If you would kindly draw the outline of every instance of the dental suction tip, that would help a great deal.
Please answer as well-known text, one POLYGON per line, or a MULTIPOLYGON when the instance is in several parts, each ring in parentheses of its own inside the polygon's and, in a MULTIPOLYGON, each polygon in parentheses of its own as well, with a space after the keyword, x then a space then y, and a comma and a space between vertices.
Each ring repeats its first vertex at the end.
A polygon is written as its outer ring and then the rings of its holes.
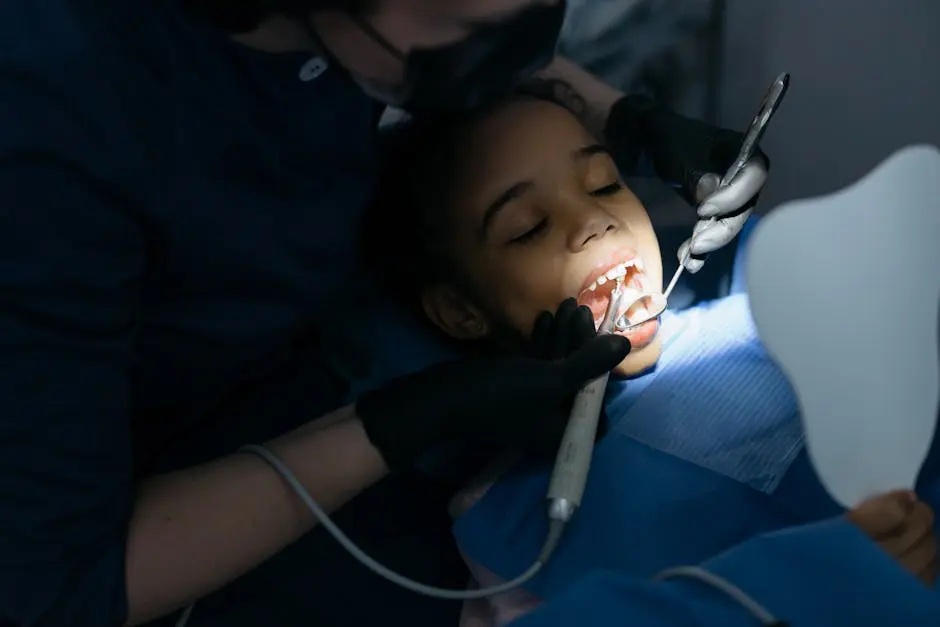
POLYGON ((612 292, 602 321, 598 329, 598 334, 609 334, 614 331, 622 311, 626 311, 622 307, 622 302, 624 295, 622 281, 618 280, 612 292))

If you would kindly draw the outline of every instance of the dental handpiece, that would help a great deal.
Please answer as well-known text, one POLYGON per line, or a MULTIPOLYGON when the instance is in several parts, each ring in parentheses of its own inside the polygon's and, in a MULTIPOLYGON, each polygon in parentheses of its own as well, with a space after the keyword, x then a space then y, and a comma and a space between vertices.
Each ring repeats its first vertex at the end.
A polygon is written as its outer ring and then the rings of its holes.
MULTIPOLYGON (((576 396, 551 476, 547 496, 549 501, 548 516, 550 520, 566 524, 580 505, 586 484, 607 384, 609 379, 609 372, 587 383, 576 396)), ((610 334, 619 316, 624 293, 619 280, 613 291, 603 320, 598 330, 599 334, 610 334)))

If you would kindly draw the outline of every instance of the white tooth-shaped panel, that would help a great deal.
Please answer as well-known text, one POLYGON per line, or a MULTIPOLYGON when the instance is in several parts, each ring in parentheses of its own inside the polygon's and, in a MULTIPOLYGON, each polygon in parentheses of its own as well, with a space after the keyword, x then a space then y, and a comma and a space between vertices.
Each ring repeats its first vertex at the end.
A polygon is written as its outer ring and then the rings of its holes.
POLYGON ((914 487, 935 435, 940 391, 940 151, 931 146, 914 146, 898 151, 855 184, 831 195, 784 204, 759 223, 750 242, 747 279, 753 315, 761 338, 790 381, 800 404, 809 455, 824 486, 837 501, 849 508, 875 493, 914 487))

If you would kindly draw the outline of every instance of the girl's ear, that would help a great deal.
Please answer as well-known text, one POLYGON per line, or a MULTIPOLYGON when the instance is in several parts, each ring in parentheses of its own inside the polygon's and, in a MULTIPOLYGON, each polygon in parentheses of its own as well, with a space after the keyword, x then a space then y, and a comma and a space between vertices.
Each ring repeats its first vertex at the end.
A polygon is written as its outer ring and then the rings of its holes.
POLYGON ((484 314, 458 291, 448 285, 436 285, 426 288, 422 296, 422 304, 425 313, 432 323, 450 337, 461 340, 481 339, 490 333, 490 325, 484 314))

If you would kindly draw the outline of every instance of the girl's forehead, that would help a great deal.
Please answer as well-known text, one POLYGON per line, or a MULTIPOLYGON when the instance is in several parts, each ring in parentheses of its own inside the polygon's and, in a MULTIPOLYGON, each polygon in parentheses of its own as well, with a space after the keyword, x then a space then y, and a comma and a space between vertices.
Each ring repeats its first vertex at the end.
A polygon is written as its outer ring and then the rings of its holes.
POLYGON ((507 103, 480 120, 463 139, 464 145, 458 150, 462 173, 478 183, 492 177, 503 177, 526 173, 532 163, 566 154, 590 140, 590 136, 574 115, 562 106, 551 102, 525 98, 520 98, 507 103))

